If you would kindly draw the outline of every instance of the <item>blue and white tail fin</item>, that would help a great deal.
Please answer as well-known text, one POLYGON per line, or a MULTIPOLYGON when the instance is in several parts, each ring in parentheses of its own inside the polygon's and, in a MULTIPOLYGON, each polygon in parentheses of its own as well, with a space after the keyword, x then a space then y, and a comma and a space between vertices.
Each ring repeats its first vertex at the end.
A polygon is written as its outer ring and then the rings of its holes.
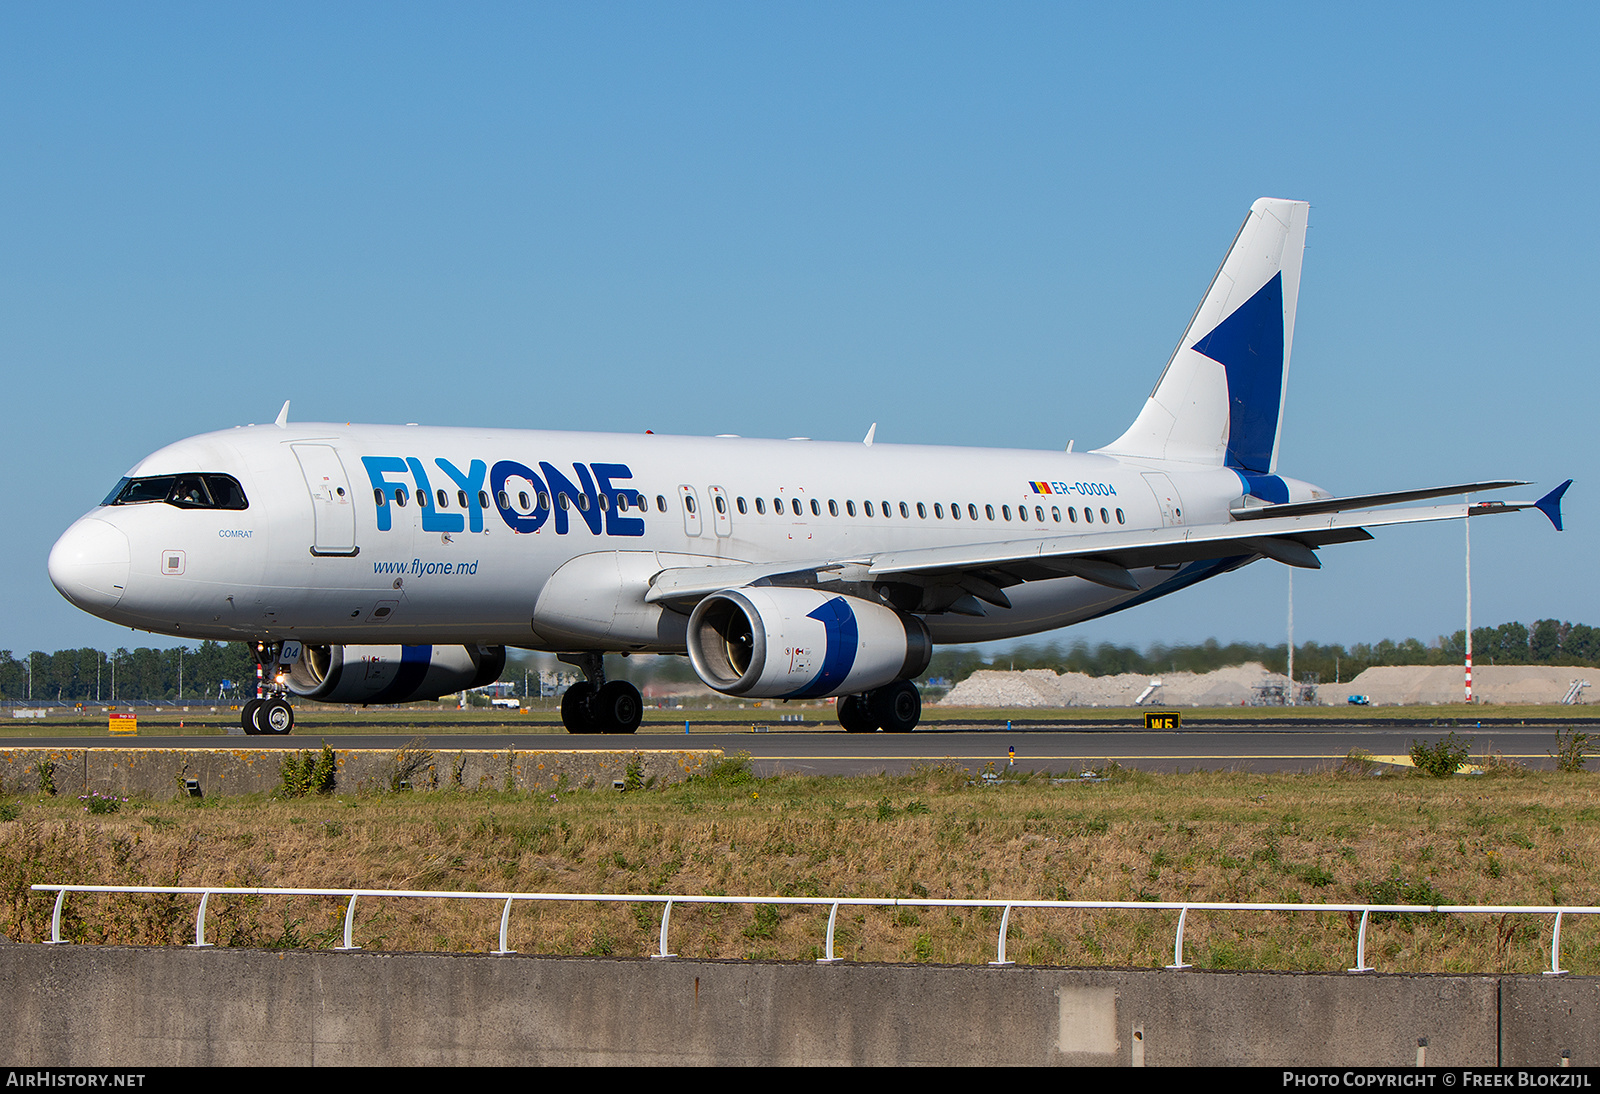
POLYGON ((1138 418, 1120 438, 1098 451, 1109 455, 1227 467, 1255 474, 1275 473, 1309 206, 1306 202, 1261 198, 1253 204, 1226 257, 1138 418))

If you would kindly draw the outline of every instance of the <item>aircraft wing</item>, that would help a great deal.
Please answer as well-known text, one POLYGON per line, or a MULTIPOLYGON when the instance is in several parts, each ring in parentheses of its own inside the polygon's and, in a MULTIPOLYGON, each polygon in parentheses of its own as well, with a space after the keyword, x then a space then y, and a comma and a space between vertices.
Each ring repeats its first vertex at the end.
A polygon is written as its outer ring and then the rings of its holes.
MULTIPOLYGON (((886 582, 943 589, 944 594, 924 598, 918 610, 948 610, 977 615, 982 609, 973 600, 1009 607, 1003 588, 1028 581, 1074 576, 1133 593, 1142 589, 1132 570, 1223 558, 1260 556, 1301 568, 1320 568, 1316 547, 1372 539, 1368 528, 1456 519, 1539 507, 1560 529, 1559 502, 1571 480, 1536 502, 1459 503, 1400 509, 1305 513, 1298 504, 1273 506, 1249 519, 1210 524, 1026 538, 875 553, 867 557, 670 568, 657 574, 645 599, 684 608, 713 593, 749 584, 860 587, 886 582)), ((1365 495, 1367 503, 1390 495, 1365 495)), ((1303 504, 1321 506, 1339 498, 1303 504)), ((1462 487, 1446 487, 1441 491, 1462 492, 1462 487)), ((1341 499, 1346 505, 1362 499, 1341 499)))
POLYGON ((1449 486, 1332 498, 1323 498, 1311 501, 1263 505, 1248 505, 1232 509, 1229 514, 1236 519, 1245 520, 1294 515, 1303 515, 1364 509, 1435 498, 1464 495, 1489 490, 1503 489, 1529 485, 1525 481, 1510 480, 1461 484, 1449 486))

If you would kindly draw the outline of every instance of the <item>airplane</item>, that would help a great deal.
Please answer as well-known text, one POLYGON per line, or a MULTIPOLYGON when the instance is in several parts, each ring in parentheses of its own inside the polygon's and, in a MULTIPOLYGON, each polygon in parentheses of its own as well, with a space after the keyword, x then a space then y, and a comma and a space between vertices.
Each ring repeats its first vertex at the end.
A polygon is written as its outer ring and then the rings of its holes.
POLYGON ((142 459, 54 545, 47 564, 52 583, 76 607, 119 624, 177 637, 251 642, 260 664, 257 695, 240 713, 246 733, 289 733, 295 719, 289 695, 337 703, 389 704, 428 699, 497 680, 509 647, 553 652, 584 674, 562 697, 561 716, 570 733, 633 733, 644 707, 632 684, 605 677, 605 654, 685 653, 703 683, 734 698, 837 699, 837 718, 846 732, 911 731, 922 716, 918 678, 936 645, 1028 636, 1137 606, 1262 559, 1316 569, 1320 547, 1371 539, 1370 528, 1540 508, 1559 531, 1565 482, 1536 501, 1390 506, 1527 485, 1511 479, 1340 497, 1278 472, 1278 454, 1309 204, 1266 197, 1254 203, 1147 401, 1122 435, 1093 452, 1049 452, 874 443, 875 424, 861 443, 289 422, 287 401, 275 421, 181 440, 142 459))

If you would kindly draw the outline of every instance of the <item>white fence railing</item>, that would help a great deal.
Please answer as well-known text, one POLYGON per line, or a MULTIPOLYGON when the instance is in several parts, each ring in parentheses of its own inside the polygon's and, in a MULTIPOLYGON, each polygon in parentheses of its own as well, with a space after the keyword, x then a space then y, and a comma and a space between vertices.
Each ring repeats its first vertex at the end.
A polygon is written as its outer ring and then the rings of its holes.
POLYGON ((1183 959, 1184 930, 1189 911, 1258 912, 1360 912, 1356 964, 1346 971, 1360 973, 1376 971, 1365 959, 1366 930, 1372 913, 1447 914, 1554 915, 1550 946, 1551 964, 1545 975, 1565 975, 1560 965, 1561 926, 1565 914, 1600 914, 1600 906, 1394 905, 1356 904, 1098 901, 766 896, 713 896, 541 893, 503 893, 333 888, 268 888, 35 884, 34 891, 57 892, 48 944, 67 944, 60 934, 62 910, 68 893, 128 893, 200 895, 193 948, 206 948, 205 921, 209 896, 307 896, 347 898, 341 951, 360 950, 353 940, 355 910, 358 898, 417 898, 503 901, 497 955, 516 953, 507 946, 511 911, 516 902, 585 902, 663 904, 657 958, 674 958, 667 941, 673 905, 743 904, 741 905, 829 906, 825 953, 818 963, 838 963, 832 950, 839 907, 1002 908, 994 966, 1013 965, 1006 957, 1006 938, 1012 909, 1179 911, 1170 969, 1190 969, 1183 959))

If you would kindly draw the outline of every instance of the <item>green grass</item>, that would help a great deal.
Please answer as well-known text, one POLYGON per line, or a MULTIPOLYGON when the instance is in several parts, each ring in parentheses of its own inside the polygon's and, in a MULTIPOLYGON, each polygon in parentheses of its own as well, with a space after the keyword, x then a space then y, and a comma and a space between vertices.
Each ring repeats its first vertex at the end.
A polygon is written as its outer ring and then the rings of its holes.
MULTIPOLYGON (((757 778, 737 756, 685 785, 628 792, 572 790, 540 795, 452 792, 131 802, 115 815, 92 816, 75 800, 12 796, 0 802, 0 915, 9 938, 35 942, 47 936, 52 898, 27 890, 33 882, 404 888, 499 891, 1334 903, 1395 898, 1428 902, 1600 905, 1600 800, 1596 776, 1552 772, 1469 779, 1200 773, 1160 776, 1122 770, 1096 784, 1012 772, 990 783, 955 765, 902 776, 757 778)), ((1407 916, 1369 927, 1368 956, 1382 971, 1535 972, 1548 966, 1549 916, 1506 924, 1497 917, 1407 916)), ((1345 969, 1354 961, 1354 918, 1340 913, 1192 913, 1186 930, 1186 958, 1205 968, 1345 969)), ((1169 962, 1176 913, 1015 910, 1007 956, 1027 964, 1155 966, 1169 962)), ((835 951, 850 960, 982 963, 994 957, 998 911, 953 908, 841 909, 835 951)), ((672 949, 696 957, 814 958, 825 935, 827 909, 677 906, 672 913, 672 949)), ((654 951, 659 913, 625 905, 560 904, 514 909, 511 946, 525 953, 644 955, 654 951)), ((361 901, 356 941, 370 949, 483 951, 494 947, 500 909, 489 902, 361 901)), ((343 903, 323 898, 212 898, 208 935, 222 945, 323 946, 339 936, 343 903)), ((71 897, 64 930, 73 941, 173 945, 192 941, 195 898, 71 897)), ((1600 975, 1600 921, 1572 916, 1563 923, 1563 964, 1579 974, 1600 975)))

